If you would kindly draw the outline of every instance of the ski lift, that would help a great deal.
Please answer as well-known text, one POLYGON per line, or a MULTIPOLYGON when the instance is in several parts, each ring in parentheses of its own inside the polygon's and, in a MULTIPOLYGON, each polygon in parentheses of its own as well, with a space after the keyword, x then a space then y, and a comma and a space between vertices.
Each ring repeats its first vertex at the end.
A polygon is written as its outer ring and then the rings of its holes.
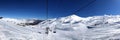
MULTIPOLYGON (((46 20, 49 21, 48 18, 48 0, 46 0, 46 20)), ((57 31, 54 31, 48 27, 46 27, 46 29, 44 30, 46 30, 45 34, 49 34, 49 32, 57 33, 55 32, 57 31)), ((47 23, 47 25, 48 25, 48 24, 47 23)))
POLYGON ((48 34, 50 29, 49 27, 46 27, 46 31, 45 34, 48 34))

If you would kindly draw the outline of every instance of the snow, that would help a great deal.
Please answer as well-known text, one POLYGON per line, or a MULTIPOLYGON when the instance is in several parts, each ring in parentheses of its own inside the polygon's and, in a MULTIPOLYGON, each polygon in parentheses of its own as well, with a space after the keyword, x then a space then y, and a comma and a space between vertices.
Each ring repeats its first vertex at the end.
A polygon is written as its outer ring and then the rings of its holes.
POLYGON ((63 22, 68 22, 72 23, 83 20, 85 18, 82 18, 78 16, 73 14, 74 15, 72 15, 65 17, 60 18, 59 20, 63 22))
POLYGON ((0 40, 118 40, 116 39, 120 40, 120 15, 109 15, 97 16, 85 17, 87 18, 80 17, 76 15, 71 15, 69 16, 57 18, 46 20, 36 25, 34 25, 28 26, 30 25, 22 26, 16 24, 25 23, 31 23, 34 21, 32 20, 26 20, 28 19, 24 20, 26 19, 23 20, 11 18, 4 18, 0 19, 0 40), (49 27, 48 34, 44 33, 46 32, 46 27, 49 27), (92 28, 89 28, 90 27, 92 28), (57 33, 54 33, 55 32, 57 33))

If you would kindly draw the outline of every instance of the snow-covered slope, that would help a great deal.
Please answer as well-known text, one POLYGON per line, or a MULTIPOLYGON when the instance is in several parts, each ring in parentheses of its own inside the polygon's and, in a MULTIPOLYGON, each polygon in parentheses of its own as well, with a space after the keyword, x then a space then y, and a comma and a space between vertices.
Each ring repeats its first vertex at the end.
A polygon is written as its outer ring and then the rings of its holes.
POLYGON ((120 15, 109 15, 99 16, 85 17, 85 18, 77 16, 78 15, 69 15, 71 16, 57 18, 46 20, 42 21, 44 20, 38 20, 30 19, 28 20, 24 19, 24 20, 9 18, 4 18, 0 19, 0 40, 119 40, 120 36, 120 15), (47 32, 49 33, 46 33, 47 32))
MULTIPOLYGON (((70 16, 58 18, 52 20, 52 19, 48 21, 44 21, 44 22, 40 24, 40 27, 51 27, 55 29, 53 30, 57 30, 66 31, 61 33, 65 34, 67 31, 68 33, 66 33, 69 34, 69 36, 67 34, 68 38, 69 37, 73 37, 73 38, 76 37, 75 39, 78 40, 82 39, 89 40, 110 40, 108 39, 113 40, 118 38, 120 37, 113 37, 113 35, 119 34, 120 32, 119 33, 120 29, 119 31, 120 19, 120 15, 109 15, 99 16, 85 17, 87 18, 80 17, 76 15, 70 15, 70 16), (75 36, 70 36, 73 32, 74 35, 77 35, 75 36), (81 36, 81 33, 83 35, 84 33, 84 36, 81 36), (115 30, 115 34, 114 33, 115 30), (78 34, 75 34, 76 33, 78 34), (82 38, 83 37, 85 38, 82 38)), ((56 31, 59 32, 61 31, 56 31)), ((70 39, 73 40, 72 38, 70 39)))

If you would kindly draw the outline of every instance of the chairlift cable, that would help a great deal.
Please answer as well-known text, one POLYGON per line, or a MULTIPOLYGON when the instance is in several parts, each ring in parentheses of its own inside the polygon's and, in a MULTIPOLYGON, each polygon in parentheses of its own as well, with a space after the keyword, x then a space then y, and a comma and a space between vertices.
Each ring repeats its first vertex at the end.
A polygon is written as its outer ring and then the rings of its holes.
POLYGON ((90 2, 86 5, 82 7, 77 10, 76 10, 71 14, 75 14, 80 11, 87 7, 91 4, 95 2, 97 0, 94 0, 90 2))
POLYGON ((46 18, 48 21, 48 0, 46 0, 46 18))

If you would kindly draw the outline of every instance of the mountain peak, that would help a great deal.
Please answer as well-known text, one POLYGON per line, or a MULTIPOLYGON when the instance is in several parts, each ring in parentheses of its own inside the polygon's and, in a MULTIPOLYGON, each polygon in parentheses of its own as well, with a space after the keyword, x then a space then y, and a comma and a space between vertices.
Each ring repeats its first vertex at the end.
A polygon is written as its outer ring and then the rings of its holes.
POLYGON ((68 17, 73 17, 80 18, 80 17, 74 14, 73 14, 68 17))
POLYGON ((82 18, 74 14, 69 16, 68 17, 74 20, 78 20, 82 19, 82 18))
POLYGON ((66 17, 61 17, 63 18, 59 19, 65 22, 71 22, 71 23, 82 20, 85 18, 82 18, 74 14, 66 17))

